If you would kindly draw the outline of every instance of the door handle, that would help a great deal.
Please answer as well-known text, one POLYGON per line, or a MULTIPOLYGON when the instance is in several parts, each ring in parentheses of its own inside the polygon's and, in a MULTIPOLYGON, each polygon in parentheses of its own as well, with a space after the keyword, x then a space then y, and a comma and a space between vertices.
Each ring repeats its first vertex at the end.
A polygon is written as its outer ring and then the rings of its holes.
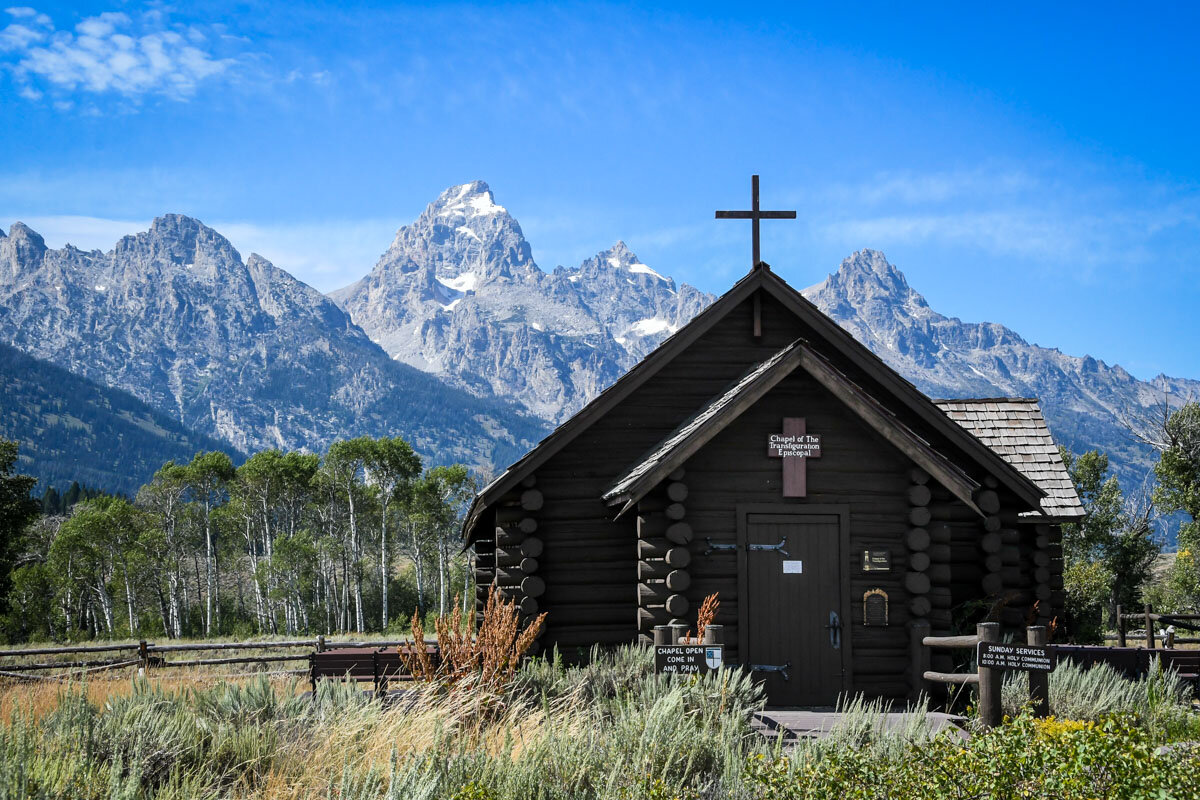
POLYGON ((829 616, 829 623, 823 626, 830 631, 830 644, 835 649, 840 649, 842 624, 841 624, 839 616, 836 611, 830 611, 829 616))

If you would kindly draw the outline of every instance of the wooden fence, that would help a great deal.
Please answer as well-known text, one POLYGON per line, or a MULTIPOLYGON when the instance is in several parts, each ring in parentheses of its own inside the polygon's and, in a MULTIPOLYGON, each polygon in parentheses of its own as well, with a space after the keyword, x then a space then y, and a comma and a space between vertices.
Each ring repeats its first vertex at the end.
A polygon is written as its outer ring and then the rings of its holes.
POLYGON ((1200 614, 1164 614, 1154 613, 1152 605, 1145 605, 1142 612, 1126 614, 1119 604, 1116 609, 1117 635, 1117 647, 1127 647, 1127 623, 1141 624, 1143 631, 1143 637, 1146 649, 1154 649, 1156 640, 1161 640, 1164 648, 1171 649, 1180 644, 1200 644, 1200 638, 1176 636, 1173 629, 1177 627, 1192 631, 1200 631, 1200 614), (1164 624, 1168 627, 1160 633, 1155 632, 1155 624, 1164 624))
MULTIPOLYGON (((102 671, 136 667, 144 670, 149 669, 248 664, 284 664, 290 662, 308 662, 312 653, 320 653, 333 648, 370 648, 394 647, 412 643, 408 640, 356 641, 350 640, 327 640, 323 635, 308 639, 280 641, 240 642, 202 642, 158 645, 144 640, 135 643, 0 650, 0 676, 15 678, 33 677, 29 673, 52 671, 75 673, 102 671), (104 653, 108 658, 35 661, 30 664, 27 659, 38 656, 85 656, 104 653), (166 654, 201 654, 198 658, 168 658, 166 654), (256 656, 248 654, 214 657, 210 653, 247 653, 258 650, 256 656), (304 649, 304 652, 277 654, 269 651, 304 649)), ((290 672, 309 672, 305 669, 290 672)))
MULTIPOLYGON (((1000 725, 1003 717, 1002 706, 1003 671, 978 665, 975 673, 945 673, 927 670, 922 672, 924 680, 939 683, 958 685, 973 685, 977 687, 980 721, 986 728, 1000 725)), ((1000 643, 1001 625, 995 622, 977 623, 975 635, 948 636, 944 637, 921 636, 921 644, 924 648, 973 649, 978 653, 980 642, 1000 643)), ((1049 672, 1029 671, 1029 696, 1035 716, 1044 717, 1049 714, 1049 672)), ((1044 626, 1028 626, 1027 631, 1027 644, 1043 648, 1048 642, 1048 629, 1044 626)), ((927 661, 927 651, 918 647, 916 657, 920 659, 919 668, 927 661)))

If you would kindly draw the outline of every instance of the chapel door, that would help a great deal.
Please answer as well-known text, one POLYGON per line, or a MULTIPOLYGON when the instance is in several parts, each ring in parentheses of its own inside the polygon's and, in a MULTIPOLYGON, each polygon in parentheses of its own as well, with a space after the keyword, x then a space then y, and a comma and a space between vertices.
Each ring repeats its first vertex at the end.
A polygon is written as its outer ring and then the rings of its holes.
POLYGON ((749 513, 745 522, 745 561, 746 617, 745 656, 741 659, 765 685, 769 706, 833 706, 845 686, 845 655, 850 626, 842 601, 845 576, 841 551, 842 517, 837 514, 797 514, 749 513))

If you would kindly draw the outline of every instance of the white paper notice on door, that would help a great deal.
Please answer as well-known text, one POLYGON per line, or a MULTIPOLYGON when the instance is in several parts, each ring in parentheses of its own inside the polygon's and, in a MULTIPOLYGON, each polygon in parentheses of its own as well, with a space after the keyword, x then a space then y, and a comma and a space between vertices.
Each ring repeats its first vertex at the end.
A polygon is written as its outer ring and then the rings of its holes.
POLYGON ((784 574, 803 574, 803 560, 784 560, 782 562, 784 574))

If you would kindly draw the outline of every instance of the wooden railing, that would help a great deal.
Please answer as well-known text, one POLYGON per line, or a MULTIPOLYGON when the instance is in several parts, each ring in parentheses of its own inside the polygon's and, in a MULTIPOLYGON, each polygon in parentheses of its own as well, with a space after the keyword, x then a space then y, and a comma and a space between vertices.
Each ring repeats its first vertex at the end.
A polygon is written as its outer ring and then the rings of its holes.
POLYGON ((1160 635, 1155 632, 1155 623, 1165 623, 1170 627, 1178 626, 1187 630, 1200 631, 1200 614, 1164 614, 1154 613, 1152 605, 1146 604, 1142 612, 1132 613, 1124 613, 1122 606, 1118 605, 1116 609, 1117 635, 1117 647, 1127 647, 1127 623, 1142 623, 1145 645, 1146 649, 1154 649, 1156 640, 1162 640, 1164 648, 1170 649, 1179 644, 1200 644, 1200 638, 1176 636, 1173 630, 1167 630, 1160 635))
MULTIPOLYGON (((1003 671, 978 665, 974 673, 945 673, 927 670, 922 673, 925 681, 956 685, 973 685, 977 687, 979 718, 984 727, 997 727, 1002 721, 1002 691, 1003 671)), ((980 642, 1000 642, 1001 628, 998 622, 977 623, 975 635, 944 636, 923 636, 920 644, 928 648, 959 649, 973 649, 978 651, 980 642)), ((1029 671, 1029 698, 1036 716, 1043 717, 1049 714, 1049 673, 1029 671)), ((1028 626, 1026 636, 1028 645, 1045 646, 1048 642, 1048 629, 1044 626, 1028 626)))
POLYGON ((159 645, 144 640, 134 643, 57 647, 17 648, 0 650, 0 676, 23 677, 25 673, 55 670, 71 673, 97 671, 135 667, 146 669, 298 662, 308 662, 311 652, 321 652, 333 648, 364 647, 390 647, 410 644, 410 640, 381 640, 375 641, 327 640, 323 635, 308 639, 277 641, 243 642, 199 642, 159 645), (34 656, 73 656, 100 653, 115 654, 107 659, 61 660, 10 663, 17 659, 27 659, 34 656), (259 654, 179 659, 170 660, 164 656, 170 653, 238 652, 259 651, 259 654), (262 651, 302 649, 308 652, 292 654, 271 654, 262 651))

